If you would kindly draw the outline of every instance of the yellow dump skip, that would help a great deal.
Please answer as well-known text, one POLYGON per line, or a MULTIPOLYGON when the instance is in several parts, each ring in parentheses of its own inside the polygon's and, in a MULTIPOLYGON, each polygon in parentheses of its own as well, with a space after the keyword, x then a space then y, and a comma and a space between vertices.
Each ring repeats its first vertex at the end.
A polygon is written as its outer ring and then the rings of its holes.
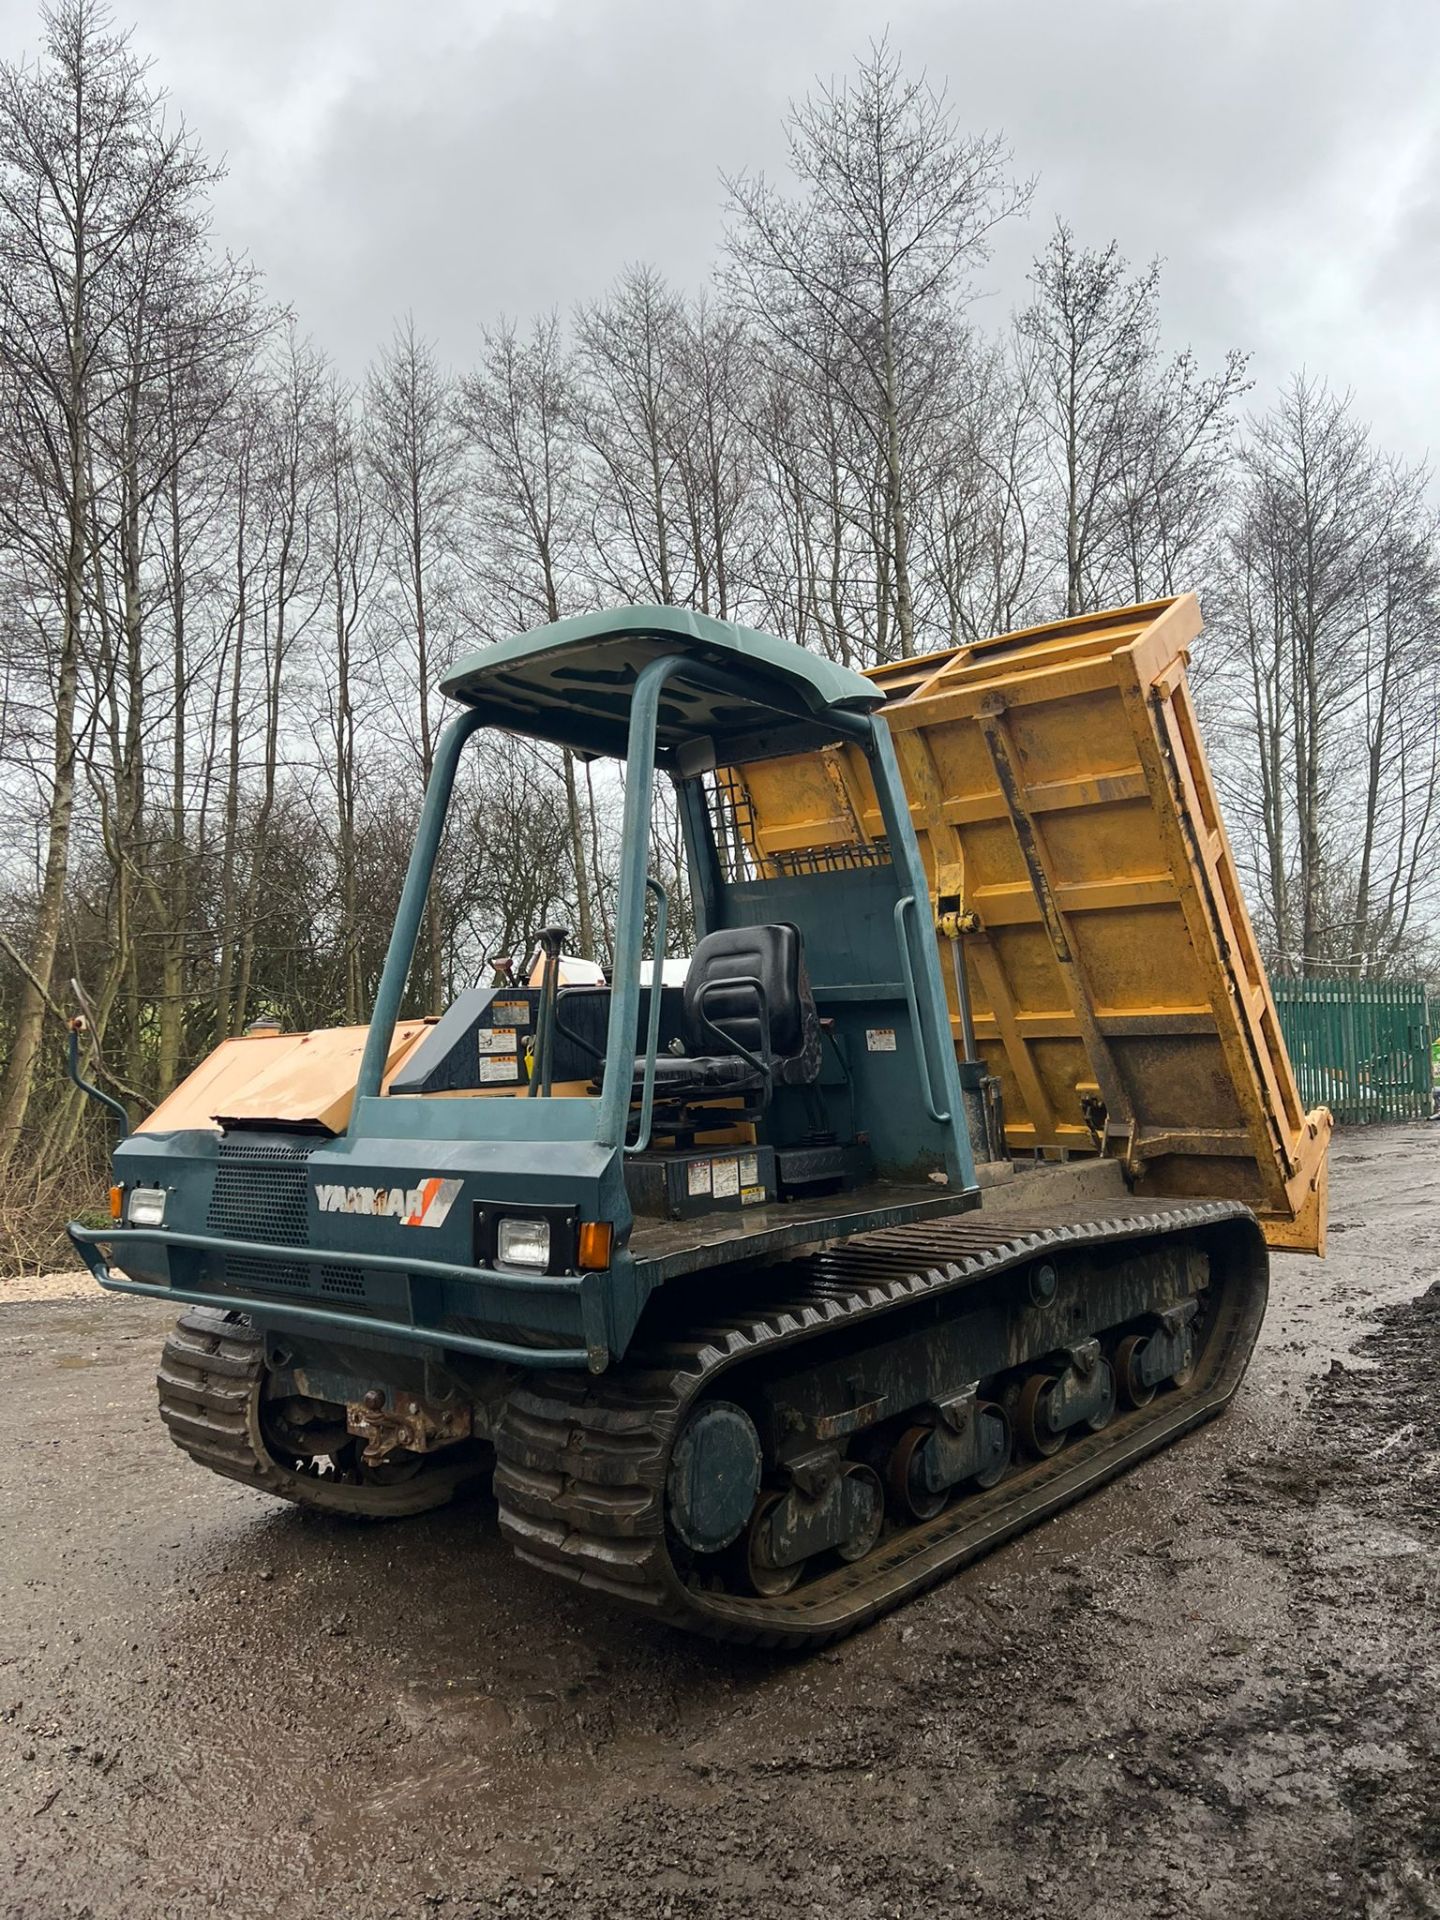
MULTIPOLYGON (((1187 648, 1202 626, 1196 598, 1185 597, 1082 617, 874 671, 890 700, 887 710, 940 925, 958 926, 980 1057, 1002 1084, 1011 1152, 1100 1151, 1123 1159, 1139 1194, 1235 1196, 1257 1209, 1271 1245, 1323 1252, 1330 1114, 1304 1113, 1241 892, 1186 683, 1187 648)), ((755 853, 772 872, 803 864, 825 849, 880 840, 884 834, 863 755, 850 747, 743 768, 755 853)), ((949 939, 939 934, 955 1033, 960 1034, 949 939)))

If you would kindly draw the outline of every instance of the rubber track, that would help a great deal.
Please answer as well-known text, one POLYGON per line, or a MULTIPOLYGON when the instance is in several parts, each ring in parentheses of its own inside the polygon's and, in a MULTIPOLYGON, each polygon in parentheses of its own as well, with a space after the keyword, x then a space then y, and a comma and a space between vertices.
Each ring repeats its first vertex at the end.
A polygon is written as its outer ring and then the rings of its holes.
POLYGON ((825 1644, 855 1629, 1077 1497, 1220 1410, 1235 1392, 1258 1333, 1267 1294, 1267 1256, 1254 1215, 1235 1203, 1204 1201, 1179 1205, 1129 1204, 1084 1220, 1056 1209, 1018 1219, 972 1216, 882 1231, 772 1270, 772 1297, 698 1327, 662 1328, 618 1368, 593 1380, 565 1373, 538 1374, 511 1392, 496 1435, 500 1529, 525 1561, 674 1625, 735 1642, 795 1648, 825 1644), (865 1560, 804 1583, 782 1599, 763 1599, 687 1587, 670 1561, 664 1519, 665 1481, 672 1444, 691 1406, 730 1368, 1053 1254, 1120 1242, 1149 1243, 1185 1234, 1223 1243, 1200 1355, 1190 1382, 1003 1481, 992 1492, 964 1497, 936 1519, 887 1536, 865 1560))
POLYGON ((161 1416, 176 1444, 201 1466, 254 1488, 308 1507, 365 1518, 407 1517, 442 1505, 452 1498, 463 1479, 475 1477, 478 1470, 436 1463, 412 1479, 389 1486, 357 1484, 330 1477, 303 1473, 277 1463, 266 1448, 258 1422, 259 1389, 264 1373, 264 1340, 248 1320, 235 1311, 196 1307, 183 1315, 165 1342, 157 1379, 161 1416))

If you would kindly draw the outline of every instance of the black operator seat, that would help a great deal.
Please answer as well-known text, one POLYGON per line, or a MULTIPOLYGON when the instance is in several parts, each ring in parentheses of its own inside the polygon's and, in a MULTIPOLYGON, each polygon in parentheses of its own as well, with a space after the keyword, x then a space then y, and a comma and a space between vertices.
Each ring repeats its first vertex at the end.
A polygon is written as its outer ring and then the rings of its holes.
MULTIPOLYGON (((775 1085, 808 1085, 818 1080, 821 1063, 821 1029, 804 964, 801 934, 794 925, 784 923, 722 930, 706 935, 696 946, 683 989, 682 1054, 656 1053, 655 1093, 666 1100, 715 1098, 761 1092, 763 1105, 775 1085)), ((635 1059, 634 1083, 637 1096, 643 1084, 645 1056, 635 1059)))

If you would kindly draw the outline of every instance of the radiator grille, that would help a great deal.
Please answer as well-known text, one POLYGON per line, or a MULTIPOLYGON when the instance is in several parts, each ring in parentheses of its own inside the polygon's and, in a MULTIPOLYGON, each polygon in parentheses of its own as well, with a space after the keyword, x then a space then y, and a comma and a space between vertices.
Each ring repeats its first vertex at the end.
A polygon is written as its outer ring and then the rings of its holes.
POLYGON ((314 1142, 294 1146, 244 1142, 225 1137, 220 1144, 216 1173, 207 1215, 207 1225, 212 1231, 237 1239, 300 1245, 307 1244, 307 1161, 314 1142))
MULTIPOLYGON (((307 1162, 316 1142, 264 1142, 241 1135, 222 1137, 218 1147, 218 1162, 207 1214, 208 1229, 232 1239, 303 1246, 308 1242, 307 1209, 307 1162)), ((224 1258, 224 1285, 240 1292, 310 1293, 313 1289, 312 1276, 304 1263, 231 1253, 224 1258)))
MULTIPOLYGON (((207 1219, 208 1229, 231 1239, 299 1247, 308 1247, 308 1157, 321 1142, 314 1138, 295 1143, 251 1140, 241 1134, 222 1137, 207 1219)), ((358 1314, 406 1313, 408 1294, 402 1276, 368 1275, 356 1266, 332 1261, 313 1266, 301 1261, 271 1259, 260 1255, 230 1254, 224 1257, 220 1286, 237 1292, 276 1293, 336 1299, 358 1314)))
POLYGON ((257 1140, 243 1133, 222 1136, 218 1146, 219 1159, 222 1163, 239 1160, 262 1163, 307 1161, 310 1155, 320 1143, 320 1139, 308 1137, 294 1141, 273 1141, 257 1140))
POLYGON ((291 1292, 310 1290, 307 1269, 299 1263, 276 1261, 262 1257, 231 1254, 225 1257, 225 1283, 241 1291, 248 1289, 291 1292))
POLYGON ((366 1280, 360 1269, 350 1266, 322 1265, 319 1270, 321 1292, 356 1299, 364 1299, 367 1293, 366 1280))

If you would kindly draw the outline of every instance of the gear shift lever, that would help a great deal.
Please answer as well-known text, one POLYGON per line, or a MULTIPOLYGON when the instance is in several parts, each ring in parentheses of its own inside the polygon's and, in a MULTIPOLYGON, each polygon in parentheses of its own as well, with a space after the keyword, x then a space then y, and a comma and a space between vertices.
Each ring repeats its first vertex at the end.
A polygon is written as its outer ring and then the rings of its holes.
POLYGON ((558 996, 560 964, 564 943, 569 936, 569 929, 556 924, 539 930, 538 940, 544 959, 537 1024, 537 1035, 528 1096, 547 1097, 551 1094, 556 1010, 558 996))

